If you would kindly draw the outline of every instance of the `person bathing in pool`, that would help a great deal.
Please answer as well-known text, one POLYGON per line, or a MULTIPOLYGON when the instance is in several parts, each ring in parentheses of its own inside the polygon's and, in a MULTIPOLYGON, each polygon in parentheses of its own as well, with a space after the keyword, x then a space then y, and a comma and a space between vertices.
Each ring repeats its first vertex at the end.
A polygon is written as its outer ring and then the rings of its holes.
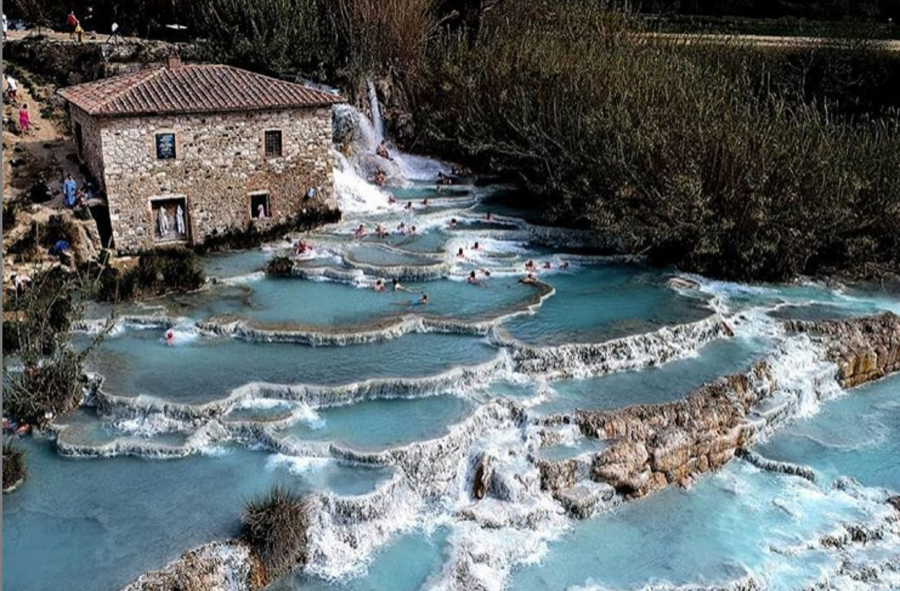
POLYGON ((392 288, 394 292, 418 293, 418 291, 410 289, 402 285, 398 279, 394 278, 392 281, 392 288))
POLYGON ((384 290, 385 286, 384 284, 384 280, 379 278, 375 282, 372 287, 374 291, 379 292, 385 291, 384 290))
POLYGON ((476 275, 476 270, 471 270, 466 282, 470 284, 470 285, 485 286, 484 282, 478 279, 476 275))
POLYGON ((463 247, 460 247, 457 253, 457 258, 465 258, 465 256, 463 247))
POLYGON ((532 273, 528 273, 525 277, 519 279, 519 283, 526 284, 535 284, 539 282, 536 278, 532 273))
POLYGON ((423 293, 419 299, 413 299, 406 302, 395 302, 396 305, 406 306, 413 307, 420 306, 424 306, 428 304, 430 300, 427 293, 423 293))
POLYGON ((357 238, 362 238, 366 236, 367 235, 367 231, 364 224, 360 224, 358 228, 355 230, 354 235, 357 238))

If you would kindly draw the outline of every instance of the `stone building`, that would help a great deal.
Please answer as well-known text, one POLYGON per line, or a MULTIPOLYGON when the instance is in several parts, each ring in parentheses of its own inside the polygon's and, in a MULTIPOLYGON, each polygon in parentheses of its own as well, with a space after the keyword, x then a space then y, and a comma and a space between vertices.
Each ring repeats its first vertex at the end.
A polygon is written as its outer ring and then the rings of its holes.
POLYGON ((317 206, 332 198, 332 105, 343 101, 336 95, 227 66, 217 65, 182 65, 176 56, 166 65, 62 89, 58 93, 68 102, 78 154, 107 195, 115 248, 131 253, 169 243, 198 244, 210 236, 231 229, 246 229, 252 224, 267 226, 301 214, 307 206, 317 206))

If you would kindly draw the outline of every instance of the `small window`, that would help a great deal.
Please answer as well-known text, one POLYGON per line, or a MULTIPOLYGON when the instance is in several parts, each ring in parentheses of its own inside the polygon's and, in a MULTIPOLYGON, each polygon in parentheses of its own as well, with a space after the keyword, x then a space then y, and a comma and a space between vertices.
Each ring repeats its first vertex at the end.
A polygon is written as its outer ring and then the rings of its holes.
POLYGON ((281 157, 282 155, 282 132, 279 130, 268 130, 264 132, 265 154, 266 158, 281 157))
POLYGON ((251 219, 266 219, 270 217, 270 209, 269 194, 265 192, 258 193, 254 193, 250 195, 250 213, 251 219))
POLYGON ((176 159, 176 147, 175 134, 171 132, 164 133, 156 133, 156 153, 159 160, 176 159))

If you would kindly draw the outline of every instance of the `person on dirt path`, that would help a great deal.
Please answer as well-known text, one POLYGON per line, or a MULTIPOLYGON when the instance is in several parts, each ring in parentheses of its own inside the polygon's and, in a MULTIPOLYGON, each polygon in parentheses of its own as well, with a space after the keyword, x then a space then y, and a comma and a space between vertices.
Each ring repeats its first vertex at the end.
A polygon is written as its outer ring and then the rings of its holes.
POLYGON ((30 130, 31 123, 27 104, 23 104, 19 111, 19 122, 20 128, 23 134, 28 133, 30 130))
POLYGON ((111 33, 105 42, 109 44, 111 40, 115 40, 114 43, 118 44, 120 37, 118 31, 119 27, 117 23, 113 22, 111 26, 111 33))
POLYGON ((7 75, 7 91, 11 102, 13 103, 17 102, 17 95, 18 83, 16 79, 11 75, 7 75))
POLYGON ((75 40, 76 30, 79 26, 79 22, 77 18, 74 13, 74 10, 70 10, 69 14, 68 14, 66 19, 67 25, 70 29, 70 40, 75 40))

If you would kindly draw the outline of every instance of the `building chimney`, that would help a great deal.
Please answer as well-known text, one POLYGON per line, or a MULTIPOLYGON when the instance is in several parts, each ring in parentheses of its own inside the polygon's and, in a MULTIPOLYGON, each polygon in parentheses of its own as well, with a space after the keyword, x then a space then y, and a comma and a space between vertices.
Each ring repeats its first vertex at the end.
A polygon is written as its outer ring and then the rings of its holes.
POLYGON ((171 70, 175 70, 180 68, 182 64, 179 52, 177 48, 174 48, 170 53, 168 57, 168 68, 171 70))

